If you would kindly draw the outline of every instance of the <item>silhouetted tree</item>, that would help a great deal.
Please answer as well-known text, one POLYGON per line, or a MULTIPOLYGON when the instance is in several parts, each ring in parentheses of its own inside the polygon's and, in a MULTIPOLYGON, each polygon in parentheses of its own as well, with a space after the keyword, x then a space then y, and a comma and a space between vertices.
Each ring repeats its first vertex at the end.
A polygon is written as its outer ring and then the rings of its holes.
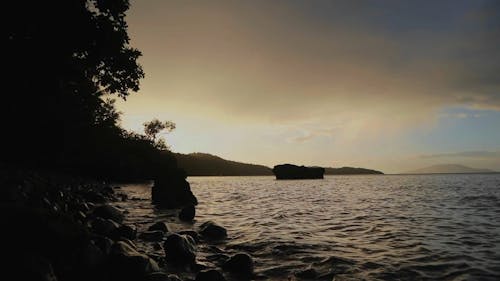
POLYGON ((48 1, 27 0, 3 2, 3 11, 9 14, 5 28, 6 32, 2 65, 4 69, 4 91, 0 108, 4 144, 0 152, 3 161, 43 166, 49 163, 67 166, 67 161, 74 161, 82 155, 95 154, 94 147, 96 142, 109 149, 125 136, 118 126, 119 114, 115 109, 113 100, 105 97, 113 94, 124 99, 131 93, 139 90, 139 80, 145 75, 137 60, 141 53, 130 46, 125 19, 125 13, 129 7, 128 0, 103 1, 99 0, 62 0, 48 1), (26 130, 26 124, 30 124, 30 130, 26 130))
POLYGON ((158 138, 158 136, 163 130, 166 134, 172 131, 176 128, 176 124, 171 121, 159 121, 158 119, 154 119, 152 120, 144 123, 144 130, 145 134, 154 144, 158 149, 162 149, 163 150, 168 149, 168 147, 164 139, 162 138, 158 138))

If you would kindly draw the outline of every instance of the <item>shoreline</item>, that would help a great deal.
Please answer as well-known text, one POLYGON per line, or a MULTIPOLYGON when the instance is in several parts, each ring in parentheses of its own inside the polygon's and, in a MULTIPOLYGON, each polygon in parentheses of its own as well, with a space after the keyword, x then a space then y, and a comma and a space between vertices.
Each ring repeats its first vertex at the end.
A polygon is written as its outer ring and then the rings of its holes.
MULTIPOLYGON (((249 255, 220 256, 219 268, 210 268, 196 262, 196 248, 210 241, 224 240, 227 236, 225 228, 213 222, 205 222, 199 230, 171 232, 167 222, 150 222, 147 231, 138 231, 137 225, 126 224, 127 210, 116 207, 117 203, 131 200, 117 183, 98 182, 57 173, 15 170, 1 170, 2 196, 0 206, 3 212, 0 216, 7 221, 8 229, 2 233, 2 241, 9 241, 8 255, 20 258, 21 264, 9 265, 15 276, 21 274, 21 280, 107 280, 112 281, 143 280, 147 281, 176 280, 226 280, 224 276, 237 280, 248 280, 253 278, 253 260, 249 255), (176 268, 184 268, 190 277, 182 279, 164 270, 172 265, 176 268), (155 249, 162 249, 167 254, 159 255, 139 249, 138 243, 151 243, 155 249), (32 226, 37 226, 35 239, 29 239, 30 231, 32 226), (239 279, 241 271, 246 275, 239 279)), ((172 213, 176 220, 184 220, 188 223, 195 216, 194 212, 187 217, 179 215, 185 209, 173 209, 172 213)), ((139 181, 144 184, 152 181, 139 181)))

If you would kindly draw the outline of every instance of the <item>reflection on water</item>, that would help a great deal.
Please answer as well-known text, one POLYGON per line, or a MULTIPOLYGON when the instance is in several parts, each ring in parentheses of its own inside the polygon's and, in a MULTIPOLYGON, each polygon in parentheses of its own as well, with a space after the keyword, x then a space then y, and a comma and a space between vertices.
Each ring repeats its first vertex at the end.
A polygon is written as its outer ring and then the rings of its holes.
MULTIPOLYGON (((123 187, 133 199, 120 204, 129 211, 128 221, 143 229, 153 222, 161 220, 171 221, 171 225, 174 230, 194 229, 204 221, 215 220, 227 228, 230 239, 223 243, 202 246, 197 259, 201 263, 212 267, 217 264, 216 254, 221 251, 225 253, 246 252, 255 257, 257 273, 272 280, 285 280, 299 271, 312 268, 314 279, 337 280, 355 279, 386 280, 500 280, 500 175, 440 175, 388 176, 335 176, 320 180, 277 181, 272 177, 194 177, 188 179, 193 191, 200 201, 195 224, 178 223, 171 217, 173 212, 157 210, 150 206, 149 185, 129 185, 123 187)), ((140 244, 147 251, 155 251, 150 244, 140 244)))

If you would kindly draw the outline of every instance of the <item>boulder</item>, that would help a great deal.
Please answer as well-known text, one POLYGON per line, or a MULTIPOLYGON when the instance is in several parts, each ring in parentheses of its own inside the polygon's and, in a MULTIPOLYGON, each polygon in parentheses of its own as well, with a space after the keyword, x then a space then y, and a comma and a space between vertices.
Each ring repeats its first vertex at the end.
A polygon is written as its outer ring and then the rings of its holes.
POLYGON ((156 272, 151 274, 146 277, 145 281, 181 281, 181 280, 177 275, 171 274, 167 275, 166 273, 160 272, 156 272))
POLYGON ((248 278, 252 276, 253 274, 254 267, 254 263, 252 259, 248 254, 244 253, 238 253, 230 258, 223 266, 223 269, 231 273, 242 277, 246 277, 248 278))
POLYGON ((83 266, 87 269, 92 269, 90 270, 96 269, 100 267, 106 262, 107 256, 105 252, 92 241, 88 241, 90 242, 84 247, 83 248, 81 254, 81 262, 83 266))
POLYGON ((196 245, 194 239, 188 236, 174 233, 169 235, 164 243, 164 249, 167 261, 169 262, 183 264, 189 264, 194 263, 196 256, 196 245))
POLYGON ((209 270, 201 271, 197 274, 195 281, 224 281, 226 280, 222 274, 221 272, 211 269, 213 270, 209 270))
POLYGON ((163 222, 156 222, 156 223, 152 225, 149 227, 148 228, 149 231, 161 231, 165 233, 168 233, 170 231, 168 226, 167 223, 163 222))
POLYGON ((199 232, 203 237, 204 238, 208 240, 221 240, 227 238, 227 232, 225 228, 216 223, 212 221, 207 221, 200 226, 200 230, 199 232))
POLYGON ((141 240, 152 242, 157 242, 162 240, 165 234, 163 231, 157 230, 155 231, 147 231, 139 234, 138 238, 143 239, 141 240))
POLYGON ((110 219, 105 219, 98 217, 91 221, 91 227, 93 231, 97 234, 103 235, 109 237, 115 236, 113 234, 117 231, 120 226, 119 224, 110 219))
POLYGON ((115 281, 142 280, 152 273, 160 271, 158 264, 152 259, 145 255, 140 253, 128 244, 122 241, 118 241, 113 245, 110 257, 109 268, 110 280, 115 281))
POLYGON ((309 268, 305 269, 295 272, 294 275, 299 278, 306 279, 316 279, 318 274, 316 270, 313 268, 309 268))
POLYGON ((154 204, 161 208, 174 209, 189 205, 195 205, 198 203, 196 198, 191 191, 189 183, 186 180, 185 172, 181 169, 170 169, 155 179, 152 189, 152 200, 154 204))
POLYGON ((114 238, 118 239, 122 237, 128 239, 133 240, 136 238, 137 234, 137 228, 134 226, 124 225, 120 225, 113 233, 114 238))
POLYGON ((92 211, 93 216, 98 217, 105 219, 110 219, 116 222, 121 223, 123 222, 124 216, 123 212, 117 208, 113 206, 109 205, 105 204, 107 205, 102 205, 95 208, 93 212, 92 211))
POLYGON ((181 221, 191 221, 194 219, 195 215, 195 207, 194 205, 190 205, 181 209, 181 210, 178 216, 181 221))
POLYGON ((190 230, 186 230, 182 231, 176 232, 181 235, 187 235, 193 238, 195 240, 193 241, 199 242, 200 238, 198 233, 196 231, 190 230))

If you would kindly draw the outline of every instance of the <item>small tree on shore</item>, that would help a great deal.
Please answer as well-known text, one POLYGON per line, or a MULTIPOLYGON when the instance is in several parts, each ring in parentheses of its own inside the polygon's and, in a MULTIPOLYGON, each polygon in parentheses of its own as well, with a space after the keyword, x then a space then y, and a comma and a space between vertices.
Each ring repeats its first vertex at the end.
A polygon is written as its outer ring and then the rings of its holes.
POLYGON ((143 123, 145 136, 146 135, 157 148, 164 150, 169 148, 164 139, 158 136, 163 132, 164 134, 169 133, 175 129, 177 125, 171 121, 161 121, 157 119, 153 119, 153 120, 143 123))

